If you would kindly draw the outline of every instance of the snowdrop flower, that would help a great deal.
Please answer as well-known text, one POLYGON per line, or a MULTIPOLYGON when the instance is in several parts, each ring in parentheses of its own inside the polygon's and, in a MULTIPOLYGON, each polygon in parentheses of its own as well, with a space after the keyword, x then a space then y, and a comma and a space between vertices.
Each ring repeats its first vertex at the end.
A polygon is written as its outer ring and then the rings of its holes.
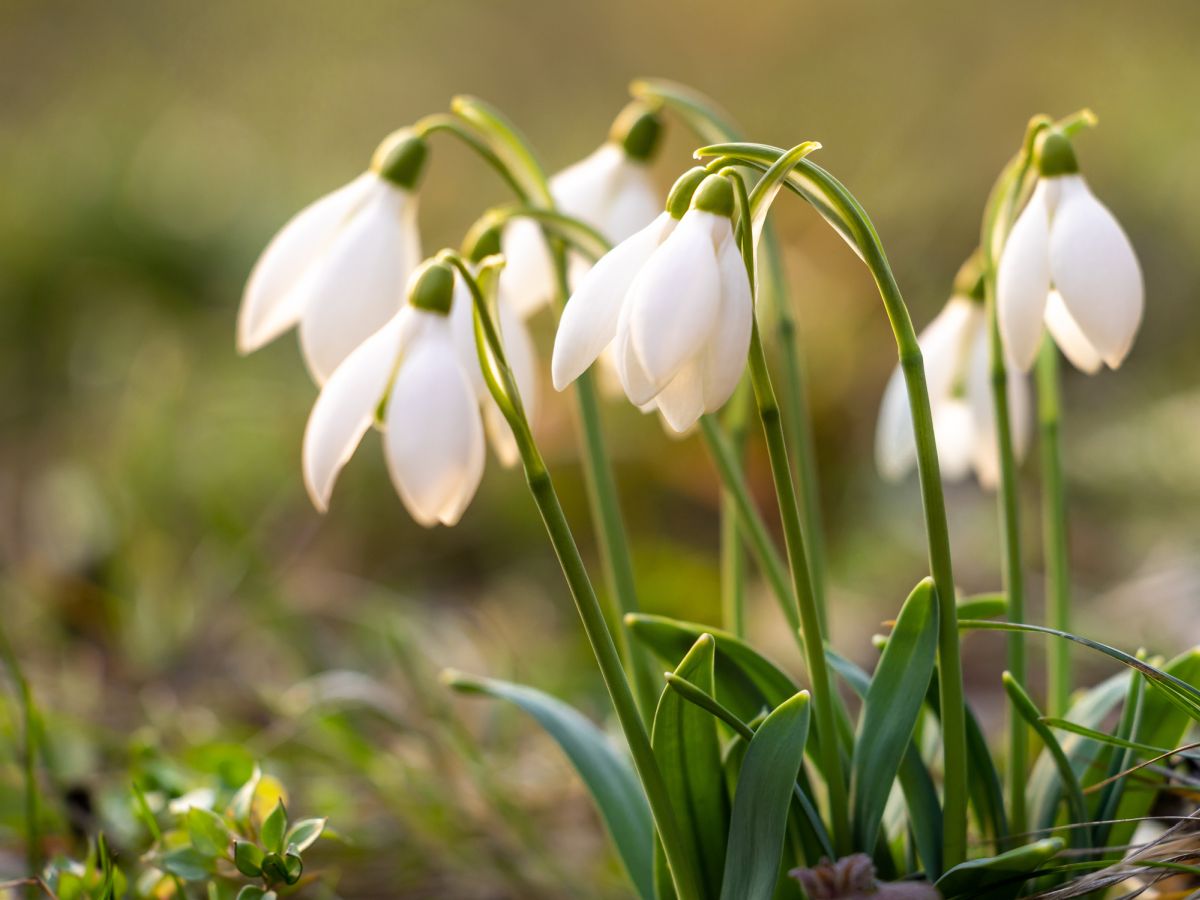
MULTIPOLYGON (((647 164, 658 148, 662 125, 658 115, 636 102, 629 105, 615 121, 608 140, 592 154, 551 177, 549 187, 557 210, 594 227, 611 243, 619 243, 651 222, 661 210, 661 196, 655 188, 647 164)), ((502 249, 507 261, 500 283, 501 298, 527 317, 541 308, 554 294, 556 281, 552 257, 540 226, 528 218, 510 220, 503 232, 502 249)), ((569 264, 569 280, 573 286, 591 267, 583 256, 572 253, 569 264)))
MULTIPOLYGON (((316 508, 326 510, 337 476, 379 414, 389 475, 408 512, 423 526, 456 524, 476 492, 485 465, 485 425, 501 458, 511 462, 516 455, 511 434, 497 409, 494 413, 479 368, 471 322, 471 299, 455 270, 445 262, 430 259, 410 279, 407 304, 391 320, 354 350, 330 377, 318 397, 307 424, 302 453, 305 485, 316 508)), ((527 410, 534 400, 532 344, 518 316, 501 320, 508 352, 527 410)))
POLYGON ((417 205, 413 190, 423 170, 428 145, 421 138, 402 130, 381 143, 367 172, 297 213, 271 241, 256 263, 245 289, 238 321, 238 350, 245 354, 257 349, 298 324, 302 353, 313 380, 322 385, 350 352, 392 318, 403 303, 405 283, 421 258, 416 219, 417 205))
MULTIPOLYGON (((980 300, 957 293, 918 337, 924 363, 941 474, 946 480, 957 481, 973 469, 981 485, 991 490, 998 483, 999 471, 996 424, 990 377, 989 338, 985 308, 980 300)), ((876 434, 876 466, 887 480, 899 480, 916 466, 916 450, 911 413, 902 369, 896 367, 883 394, 876 434)), ((1012 367, 1008 368, 1008 394, 1014 449, 1017 459, 1023 458, 1031 436, 1031 406, 1027 376, 1012 367)))
POLYGON ((612 250, 585 276, 566 307, 555 340, 551 370, 555 387, 563 391, 612 344, 623 389, 632 402, 642 408, 657 408, 671 429, 682 434, 704 413, 719 409, 736 388, 747 360, 753 321, 753 304, 749 282, 732 228, 733 194, 729 180, 697 168, 684 175, 673 188, 666 212, 612 250))
POLYGON ((1143 315, 1144 291, 1142 273, 1130 241, 1112 214, 1094 197, 1080 173, 1069 139, 1053 130, 1045 135, 1038 157, 1040 177, 1030 201, 1013 226, 1000 259, 997 275, 997 312, 1006 353, 1021 370, 1028 370, 1035 360, 1044 325, 1063 352, 1077 368, 1092 374, 1104 364, 1117 369, 1129 351, 1143 315))

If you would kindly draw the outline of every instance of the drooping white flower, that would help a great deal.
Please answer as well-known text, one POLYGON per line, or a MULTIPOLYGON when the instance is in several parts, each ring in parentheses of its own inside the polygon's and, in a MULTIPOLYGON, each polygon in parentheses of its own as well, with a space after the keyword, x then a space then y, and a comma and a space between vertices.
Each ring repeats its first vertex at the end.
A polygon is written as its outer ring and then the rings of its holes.
POLYGON ((669 210, 607 254, 584 278, 566 306, 556 337, 552 363, 553 385, 561 391, 587 369, 607 347, 612 346, 621 383, 630 401, 642 408, 657 408, 671 429, 682 434, 704 413, 718 410, 734 391, 745 367, 753 323, 753 303, 748 279, 732 227, 733 191, 727 179, 696 169, 679 179, 668 203, 669 210), (679 198, 692 200, 681 215, 679 198))
MULTIPOLYGON (((456 524, 472 498, 484 471, 485 427, 502 461, 509 465, 517 458, 513 438, 482 380, 471 322, 471 299, 451 266, 432 260, 414 272, 408 293, 409 301, 390 321, 355 349, 333 373, 318 396, 307 425, 302 453, 305 484, 316 508, 325 511, 337 477, 372 424, 381 424, 388 470, 396 490, 413 518, 424 526, 456 524), (382 423, 375 419, 382 405, 382 423)), ((502 315, 501 330, 527 412, 537 402, 532 343, 519 316, 502 315)))
POLYGON ((1091 192, 1079 171, 1068 138, 1054 131, 1046 136, 1038 154, 1041 176, 1027 206, 1015 222, 1002 253, 997 272, 997 312, 1006 353, 1015 364, 1027 371, 1033 364, 1045 327, 1073 365, 1089 373, 1096 373, 1103 363, 1114 369, 1121 365, 1131 346, 1143 316, 1144 288, 1140 266, 1130 241, 1110 211, 1091 192))
POLYGON ((405 283, 421 259, 414 188, 422 170, 427 148, 423 139, 402 132, 381 144, 369 171, 297 213, 270 242, 255 265, 244 292, 238 320, 238 350, 247 354, 298 324, 303 357, 314 380, 321 385, 350 352, 392 318, 403 304, 405 283))
MULTIPOLYGON (((984 304, 964 296, 954 296, 918 337, 923 358, 941 474, 947 480, 960 480, 973 470, 984 488, 995 488, 999 478, 999 468, 995 410, 991 391, 988 331, 984 304)), ((876 463, 881 474, 889 480, 899 480, 916 466, 916 448, 907 390, 901 368, 896 367, 883 394, 876 434, 876 463)), ((1032 410, 1027 376, 1010 366, 1007 373, 1009 409, 1014 451, 1018 459, 1024 457, 1032 432, 1032 410)))
MULTIPOLYGON (((635 102, 615 121, 608 140, 590 155, 549 178, 550 193, 558 211, 595 227, 612 245, 621 242, 649 224, 661 211, 661 200, 647 165, 657 148, 661 130, 658 116, 635 102)), ((540 225, 529 219, 521 218, 507 222, 502 235, 502 249, 507 261, 500 283, 501 298, 526 317, 544 306, 555 293, 554 262, 540 225)), ((579 253, 569 255, 569 282, 574 287, 591 266, 579 253)))

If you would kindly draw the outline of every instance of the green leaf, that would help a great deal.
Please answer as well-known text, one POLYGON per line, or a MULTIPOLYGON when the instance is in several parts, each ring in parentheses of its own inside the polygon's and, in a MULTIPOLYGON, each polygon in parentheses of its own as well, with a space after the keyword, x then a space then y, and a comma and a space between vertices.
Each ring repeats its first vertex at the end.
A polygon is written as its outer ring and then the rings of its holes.
POLYGON ((239 872, 249 877, 259 877, 262 873, 263 851, 253 843, 245 841, 236 841, 234 845, 234 863, 239 872))
POLYGON ((269 852, 280 853, 284 848, 283 840, 287 825, 287 812, 281 798, 272 811, 263 822, 260 831, 260 838, 263 845, 269 852))
POLYGON ((991 619, 1003 617, 1007 614, 1008 606, 1007 595, 1003 593, 986 593, 964 597, 957 602, 957 614, 959 619, 991 619))
POLYGON ((533 717, 560 746, 588 788, 638 894, 645 900, 653 899, 653 828, 648 804, 628 758, 618 752, 599 729, 568 704, 532 688, 493 679, 478 678, 448 671, 443 673, 442 679, 456 691, 486 695, 513 703, 533 717))
POLYGON ((715 670, 716 698, 743 721, 751 721, 765 708, 773 708, 793 696, 799 686, 776 665, 744 642, 730 633, 699 624, 646 614, 630 614, 625 617, 625 622, 635 637, 646 645, 667 665, 673 665, 686 654, 701 634, 710 634, 716 642, 715 670))
POLYGON ((1050 838, 1017 848, 993 857, 968 861, 951 869, 935 883, 945 900, 1006 900, 1017 896, 1026 880, 1035 875, 1038 869, 1063 849, 1063 841, 1058 838, 1050 838))
MULTIPOLYGON (((1088 811, 1080 783, 1073 769, 1071 761, 1063 750, 1056 737, 1041 719, 1040 712, 1032 700, 1012 675, 1006 671, 1002 676, 1004 687, 1015 709, 1034 730, 1057 767, 1067 801, 1071 822, 1082 824, 1089 821, 1088 811)), ((1085 848, 1090 845, 1089 831, 1085 828, 1071 829, 1070 835, 1072 846, 1085 848)))
POLYGON ((255 793, 262 777, 261 770, 256 764, 250 777, 238 790, 231 802, 229 812, 235 822, 244 828, 248 826, 255 793))
MULTIPOLYGON (((1174 748, 1181 744, 1191 719, 1161 691, 1146 691, 1143 697, 1139 728, 1131 738, 1136 743, 1158 747, 1174 748)), ((1190 685, 1200 683, 1200 648, 1194 648, 1181 654, 1163 665, 1163 672, 1190 685)), ((1157 795, 1156 790, 1126 790, 1117 806, 1116 819, 1141 818, 1147 815, 1157 795)), ((1136 822, 1114 824, 1108 839, 1109 845, 1122 845, 1130 841, 1136 822)), ((1160 782, 1163 776, 1143 771, 1138 776, 1147 776, 1154 782, 1160 782)), ((1159 686, 1155 681, 1147 681, 1151 685, 1159 686)))
POLYGON ((298 821, 287 833, 284 842, 289 847, 294 846, 299 853, 307 849, 320 837, 327 823, 327 818, 310 818, 298 821))
POLYGON ((1146 757, 1171 754, 1171 750, 1152 746, 1140 743, 1083 726, 1065 719, 1046 716, 1041 719, 1048 727, 1067 731, 1110 746, 1136 751, 1146 757))
POLYGON ((252 885, 246 885, 241 889, 237 895, 237 900, 267 900, 274 897, 273 892, 269 892, 258 886, 252 885))
POLYGON ((225 856, 233 837, 223 819, 215 813, 209 810, 193 806, 188 809, 185 818, 186 827, 193 846, 206 856, 225 856))
POLYGON ((160 858, 160 867, 167 872, 177 876, 185 881, 196 882, 206 880, 212 871, 212 858, 201 853, 193 847, 188 846, 169 851, 160 858))
POLYGON ((508 119, 505 115, 493 106, 475 97, 460 95, 452 99, 451 110, 481 133, 490 147, 504 162, 513 175, 520 183, 529 198, 549 208, 554 206, 544 168, 537 158, 529 142, 508 119))
MULTIPOLYGON (((683 698, 677 691, 665 690, 660 697, 653 724, 651 743, 695 870, 701 873, 703 885, 715 895, 716 886, 720 884, 724 865, 725 845, 730 808, 722 777, 721 757, 715 720, 710 713, 683 698)), ((702 634, 672 673, 706 693, 713 692, 715 641, 709 634, 702 634)))
POLYGON ((809 694, 804 690, 775 708, 756 731, 748 747, 738 775, 720 900, 770 900, 777 880, 793 788, 802 764, 809 723, 809 694))
POLYGON ((300 856, 293 848, 289 848, 288 852, 284 854, 283 859, 285 874, 284 880, 288 886, 295 885, 301 878, 303 871, 303 862, 300 856))
POLYGON ((269 883, 274 884, 281 882, 286 882, 289 875, 289 870, 282 855, 271 851, 264 856, 262 867, 263 876, 269 883))
POLYGON ((852 764, 851 799, 857 848, 869 850, 875 846, 886 803, 923 706, 933 669, 937 639, 937 596, 930 578, 918 584, 903 605, 866 694, 854 748, 852 764))
MULTIPOLYGON (((898 773, 918 854, 926 873, 934 877, 941 872, 941 859, 943 840, 941 806, 936 787, 915 742, 910 737, 898 773)), ((827 658, 832 668, 860 698, 865 698, 871 683, 871 677, 854 663, 827 648, 827 658)), ((936 689, 931 683, 927 699, 931 694, 936 700, 936 689)))

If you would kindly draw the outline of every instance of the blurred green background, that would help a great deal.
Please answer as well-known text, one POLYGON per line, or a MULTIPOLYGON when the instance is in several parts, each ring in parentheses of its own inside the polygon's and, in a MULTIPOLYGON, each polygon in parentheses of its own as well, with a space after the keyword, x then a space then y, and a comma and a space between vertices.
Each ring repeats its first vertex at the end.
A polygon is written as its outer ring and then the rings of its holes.
MULTIPOLYGON (((259 250, 292 211, 361 172, 380 137, 468 91, 506 109, 554 170, 590 152, 603 138, 633 76, 656 75, 690 83, 724 104, 753 139, 785 145, 821 139, 820 161, 851 188, 873 216, 919 327, 942 306, 956 267, 976 243, 982 201, 1032 114, 1093 107, 1102 123, 1077 144, 1091 186, 1128 229, 1146 270, 1147 316, 1133 353, 1119 374, 1066 375, 1068 462, 1077 629, 1124 646, 1170 653, 1200 641, 1200 319, 1200 6, 1176 2, 794 3, 365 2, 50 3, 6 0, 0 9, 0 545, 3 622, 47 715, 56 763, 44 797, 53 850, 72 851, 62 820, 107 824, 132 858, 144 844, 115 799, 149 760, 171 760, 202 783, 213 746, 241 745, 289 784, 300 814, 326 815, 345 840, 323 851, 327 896, 559 897, 565 877, 579 885, 573 896, 622 896, 621 879, 581 788, 551 744, 515 713, 449 697, 435 680, 441 665, 528 682, 567 698, 598 719, 607 709, 598 677, 521 478, 490 461, 483 489, 458 529, 425 531, 411 523, 389 487, 375 435, 344 472, 328 516, 314 513, 300 484, 299 441, 314 394, 291 335, 246 360, 236 357, 232 332, 242 284, 259 250), (71 788, 90 798, 91 812, 62 805, 71 788)), ((875 416, 895 352, 867 272, 810 209, 786 197, 777 212, 809 372, 829 545, 834 643, 853 658, 871 661, 870 638, 925 570, 917 485, 884 486, 870 462, 875 416)), ((655 422, 616 402, 605 409, 647 609, 711 623, 718 620, 716 478, 698 440, 669 441, 655 422)), ((421 195, 426 248, 454 245, 484 206, 507 198, 492 174, 456 146, 439 142, 421 195)), ((948 491, 958 579, 968 592, 999 588, 995 501, 970 482, 948 491)), ((566 402, 554 396, 539 427, 546 453, 588 558, 595 559, 566 402)), ((8 740, 0 755, 0 876, 20 874, 19 772, 8 740)), ((967 654, 971 697, 995 718, 1003 641, 976 635, 967 654)), ((799 665, 772 603, 755 587, 752 633, 789 668, 799 665)), ((1031 607, 1041 609, 1036 464, 1023 467, 1031 607)), ((658 167, 664 189, 688 161, 695 139, 674 121, 658 167)), ((771 487, 757 447, 751 475, 765 503, 771 487)), ((19 730, 7 704, 3 734, 19 730)))

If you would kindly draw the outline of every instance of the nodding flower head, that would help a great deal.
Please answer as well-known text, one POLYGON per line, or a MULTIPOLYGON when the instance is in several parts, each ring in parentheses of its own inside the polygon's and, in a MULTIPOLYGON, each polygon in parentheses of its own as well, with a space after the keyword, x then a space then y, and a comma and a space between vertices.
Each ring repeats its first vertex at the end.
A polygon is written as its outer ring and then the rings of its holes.
MULTIPOLYGON (((337 477, 373 423, 382 427, 387 468, 395 488, 412 517, 423 526, 456 524, 476 492, 484 467, 486 432, 505 465, 515 462, 517 453, 510 429, 488 393, 480 369, 472 325, 471 296, 455 267, 435 258, 420 265, 409 281, 405 306, 355 350, 332 373, 316 401, 306 428, 302 455, 305 483, 315 507, 325 511, 337 477)), ((532 415, 536 386, 532 342, 519 316, 501 311, 501 329, 526 410, 532 415)))
MULTIPOLYGON (((591 154, 551 177, 549 187, 557 210, 594 227, 611 243, 620 242, 650 223, 661 209, 661 195, 654 185, 648 165, 660 145, 662 125, 658 114, 636 100, 624 109, 613 124, 608 140, 591 154)), ((548 245, 538 224, 528 219, 514 219, 505 226, 501 243, 508 263, 499 288, 510 304, 527 316, 543 306, 555 292, 555 273, 548 245)), ((590 267, 582 255, 570 254, 570 282, 575 285, 590 267)))
POLYGON ((1032 196, 1012 228, 999 261, 997 276, 997 310, 1004 347, 1011 361, 1025 371, 1032 366, 1045 328, 1075 367, 1092 374, 1105 365, 1117 369, 1129 351, 1143 316, 1144 290, 1141 269, 1129 239, 1109 210, 1093 195, 1080 172, 1070 140, 1053 127, 1042 133, 1035 150, 1040 176, 1032 196))
POLYGON ((423 170, 427 151, 424 139, 403 130, 387 138, 377 150, 370 169, 345 186, 312 203, 288 221, 259 257, 244 291, 238 324, 238 349, 245 354, 258 348, 298 324, 303 357, 314 380, 321 385, 356 347, 396 314, 403 300, 405 283, 421 258, 415 190, 423 170))
POLYGON ((749 281, 732 227, 733 189, 727 178, 695 169, 678 180, 665 213, 608 253, 585 277, 567 305, 556 337, 552 367, 554 384, 560 391, 587 369, 607 347, 612 346, 621 383, 629 399, 643 409, 657 408, 672 430, 684 433, 702 413, 715 411, 730 397, 745 367, 753 323, 753 305, 749 281))
MULTIPOLYGON (((999 473, 995 411, 991 395, 989 339, 985 309, 980 297, 968 296, 966 284, 959 284, 960 289, 918 337, 924 363, 941 474, 946 480, 961 480, 973 470, 982 486, 991 490, 998 483, 999 473)), ((889 480, 899 480, 915 467, 917 458, 911 413, 902 370, 895 368, 883 395, 876 433, 876 463, 881 474, 889 480)), ((1027 376, 1012 366, 1007 373, 1009 405, 1015 452, 1020 459, 1027 449, 1032 429, 1032 410, 1027 376)))

